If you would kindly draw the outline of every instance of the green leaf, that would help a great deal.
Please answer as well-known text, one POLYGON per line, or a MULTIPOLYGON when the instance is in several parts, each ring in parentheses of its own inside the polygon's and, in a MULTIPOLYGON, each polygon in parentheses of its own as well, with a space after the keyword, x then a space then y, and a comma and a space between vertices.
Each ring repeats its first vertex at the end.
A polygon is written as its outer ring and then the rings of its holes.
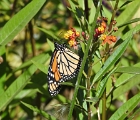
POLYGON ((133 23, 140 21, 140 18, 136 18, 134 19, 133 19, 122 24, 117 27, 120 28, 122 27, 130 24, 133 23))
MULTIPOLYGON (((139 0, 134 0, 134 1, 130 3, 127 7, 118 17, 116 21, 117 21, 117 26, 119 26, 123 24, 126 24, 124 23, 131 19, 139 8, 140 4, 139 0)), ((115 34, 119 34, 124 28, 124 27, 120 29, 118 29, 120 30, 115 33, 115 34)))
MULTIPOLYGON (((63 82, 59 84, 63 85, 70 86, 74 87, 74 84, 70 82, 63 82)), ((85 90, 86 90, 86 87, 79 85, 79 88, 85 90)))
POLYGON ((140 93, 136 95, 130 99, 125 103, 118 109, 117 110, 110 118, 109 120, 124 120, 135 107, 139 104, 140 98, 140 93))
POLYGON ((48 73, 48 67, 44 66, 44 65, 37 62, 33 60, 31 60, 33 64, 35 64, 37 68, 46 74, 48 73))
POLYGON ((37 27, 37 28, 46 34, 48 38, 53 39, 55 42, 56 40, 59 41, 61 40, 52 32, 43 28, 37 27))
POLYGON ((133 112, 134 113, 129 116, 129 119, 126 120, 135 120, 135 116, 137 119, 138 120, 140 119, 140 114, 139 116, 140 112, 140 108, 139 108, 133 112))
MULTIPOLYGON (((115 83, 115 87, 117 87, 125 83, 131 79, 131 78, 135 76, 135 74, 133 74, 123 73, 117 80, 115 83)), ((133 67, 140 68, 140 63, 138 63, 132 66, 133 67)), ((117 72, 117 71, 116 70, 116 72, 117 72)))
POLYGON ((53 52, 55 48, 54 47, 54 43, 48 39, 47 40, 47 41, 52 51, 53 52))
POLYGON ((0 65, 0 93, 1 95, 4 91, 4 84, 6 77, 6 65, 7 67, 6 54, 5 55, 6 50, 5 47, 1 47, 0 52, 0 60, 1 58, 0 65))
POLYGON ((85 51, 85 47, 86 47, 84 43, 82 42, 80 42, 80 44, 82 48, 83 54, 85 51))
POLYGON ((137 74, 140 74, 140 67, 120 67, 120 68, 116 70, 116 72, 123 73, 137 74))
POLYGON ((38 92, 44 95, 48 96, 49 95, 47 91, 46 93, 47 90, 43 87, 46 87, 48 85, 46 84, 43 86, 40 85, 35 83, 30 82, 26 85, 31 89, 25 89, 20 92, 16 95, 14 99, 21 99, 27 97, 32 97, 32 95, 33 95, 37 92, 38 92))
MULTIPOLYGON (((30 78, 37 69, 38 68, 34 65, 31 65, 28 69, 13 82, 7 89, 4 93, 0 95, 1 99, 0 100, 0 111, 2 111, 2 109, 8 105, 14 98, 26 85, 30 80, 30 78)), ((49 57, 49 55, 42 54, 42 56, 39 56, 37 62, 42 63, 44 63, 49 57)))
POLYGON ((4 46, 5 45, 13 39, 25 26, 35 15, 40 9, 44 4, 47 1, 45 0, 32 0, 28 5, 21 10, 9 20, 1 30, 0 33, 0 45, 4 46))
POLYGON ((55 120, 55 118, 54 117, 50 117, 50 115, 45 112, 46 111, 40 110, 38 108, 26 103, 22 101, 21 102, 21 103, 33 111, 38 113, 39 114, 40 114, 47 119, 55 120))
POLYGON ((121 8, 128 4, 132 2, 132 0, 127 0, 127 1, 123 3, 124 4, 119 7, 121 8))
POLYGON ((116 88, 113 92, 113 100, 117 98, 119 96, 123 94, 131 89, 135 86, 139 84, 140 82, 139 77, 140 79, 140 75, 134 75, 134 76, 130 78, 127 80, 128 82, 120 86, 117 87, 119 88, 116 88))
POLYGON ((97 88, 96 97, 100 98, 100 96, 101 98, 106 87, 106 84, 111 74, 113 74, 116 69, 115 67, 112 71, 107 74, 105 78, 101 81, 100 82, 98 87, 97 88))
POLYGON ((117 21, 117 25, 123 24, 124 23, 132 18, 138 9, 140 5, 140 4, 139 0, 134 0, 134 1, 130 3, 127 7, 118 17, 116 21, 117 21), (133 9, 132 10, 132 8, 133 8, 133 9))

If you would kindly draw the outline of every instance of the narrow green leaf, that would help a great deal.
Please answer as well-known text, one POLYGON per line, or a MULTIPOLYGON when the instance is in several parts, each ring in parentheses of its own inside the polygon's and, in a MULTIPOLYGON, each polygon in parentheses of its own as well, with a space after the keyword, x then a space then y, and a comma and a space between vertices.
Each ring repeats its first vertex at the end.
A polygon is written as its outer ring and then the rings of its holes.
MULTIPOLYGON (((8 105, 14 98, 26 85, 30 80, 30 78, 37 69, 38 68, 34 65, 31 66, 21 75, 10 85, 4 93, 0 95, 1 99, 0 100, 0 111, 2 111, 2 109, 8 105)), ((49 55, 42 54, 41 58, 39 55, 37 62, 42 63, 43 63, 47 60, 45 59, 48 59, 49 55)))
POLYGON ((107 84, 108 79, 112 73, 115 73, 113 72, 117 69, 115 67, 112 71, 107 74, 105 78, 101 81, 100 82, 98 87, 97 88, 96 97, 100 98, 101 96, 102 98, 102 95, 106 87, 106 82, 107 84))
POLYGON ((78 3, 72 0, 68 0, 71 7, 71 8, 68 9, 73 12, 80 26, 81 26, 81 22, 79 17, 78 19, 78 16, 76 12, 76 7, 78 4, 78 3))
POLYGON ((6 63, 7 65, 6 61, 7 63, 6 58, 6 50, 4 46, 2 48, 1 46, 0 53, 0 93, 1 95, 4 91, 4 84, 6 77, 6 65, 7 67, 6 63))
MULTIPOLYGON (((75 85, 70 82, 63 82, 59 84, 69 86, 75 87, 73 86, 75 85)), ((79 89, 80 88, 84 90, 86 90, 86 87, 79 85, 79 89)))
POLYGON ((47 119, 55 120, 55 118, 51 117, 50 116, 50 115, 45 112, 46 111, 40 110, 38 108, 26 103, 22 101, 21 102, 21 103, 33 111, 38 113, 39 114, 40 114, 47 119))
MULTIPOLYGON (((123 73, 117 80, 115 83, 115 87, 117 87, 125 83, 130 80, 130 78, 134 77, 136 75, 134 74, 123 73)), ((134 65, 131 67, 135 67, 140 68, 140 63, 138 63, 134 65)))
POLYGON ((84 43, 82 42, 80 42, 80 44, 82 48, 83 54, 85 51, 85 47, 86 47, 84 43))
POLYGON ((117 68, 116 72, 123 73, 137 74, 140 74, 140 67, 122 67, 118 69, 117 68))
POLYGON ((35 94, 36 90, 33 89, 26 89, 19 92, 17 95, 14 97, 14 99, 19 99, 19 100, 26 97, 32 97, 33 94, 35 94), (32 95, 31 92, 32 92, 32 95), (32 92, 33 91, 33 92, 32 92), (34 92, 34 93, 33 92, 34 92))
POLYGON ((37 27, 37 28, 46 34, 48 38, 52 39, 53 37, 53 41, 57 41, 55 40, 60 41, 60 39, 52 32, 43 28, 37 27))
POLYGON ((140 79, 140 75, 135 75, 129 79, 128 78, 128 82, 120 86, 117 86, 119 87, 115 89, 113 93, 113 100, 117 98, 119 96, 123 94, 131 89, 135 86, 139 84, 140 82, 139 77, 140 79))
POLYGON ((47 41, 52 51, 53 52, 55 48, 54 47, 54 43, 48 39, 47 40, 47 41))
POLYGON ((31 89, 25 89, 21 91, 16 95, 14 99, 21 99, 27 97, 32 97, 32 95, 33 95, 37 92, 38 92, 44 95, 48 96, 49 95, 47 91, 46 93, 47 90, 44 88, 47 88, 47 84, 43 85, 45 86, 39 86, 41 85, 34 83, 30 82, 26 85, 31 89))
POLYGON ((118 109, 117 110, 110 118, 109 120, 124 120, 135 107, 139 104, 140 98, 140 93, 136 95, 130 99, 125 103, 118 109))
POLYGON ((1 30, 0 33, 0 45, 4 45, 3 46, 5 45, 13 39, 25 26, 35 15, 40 9, 46 1, 47 0, 32 0, 30 3, 21 10, 9 20, 1 30))
POLYGON ((124 10, 118 17, 116 21, 117 21, 117 25, 118 25, 122 24, 131 19, 136 12, 140 5, 140 4, 139 0, 136 0, 132 2, 126 7, 128 8, 124 10), (133 8, 133 9, 132 10, 132 8, 133 8))
MULTIPOLYGON (((130 3, 124 11, 118 16, 116 22, 117 20, 117 26, 119 26, 123 24, 125 24, 125 22, 126 22, 131 19, 132 19, 132 18, 136 12, 139 8, 140 4, 139 0, 134 0, 134 1, 130 3)), ((119 29, 120 30, 115 33, 116 34, 118 35, 121 31, 122 33, 122 30, 126 27, 121 27, 123 28, 119 29)))
POLYGON ((37 68, 46 74, 48 73, 48 67, 44 66, 44 65, 37 62, 33 60, 31 60, 33 64, 35 64, 37 68))
POLYGON ((133 19, 122 24, 117 27, 120 28, 122 27, 130 24, 133 23, 140 21, 140 18, 136 18, 134 19, 133 19))
POLYGON ((119 7, 121 8, 128 4, 132 2, 132 0, 127 0, 127 1, 123 3, 124 4, 119 7))
POLYGON ((130 115, 128 119, 126 120, 135 120, 136 117, 137 119, 138 120, 140 119, 140 114, 139 116, 140 112, 140 108, 139 108, 135 111, 134 112, 134 113, 130 115))

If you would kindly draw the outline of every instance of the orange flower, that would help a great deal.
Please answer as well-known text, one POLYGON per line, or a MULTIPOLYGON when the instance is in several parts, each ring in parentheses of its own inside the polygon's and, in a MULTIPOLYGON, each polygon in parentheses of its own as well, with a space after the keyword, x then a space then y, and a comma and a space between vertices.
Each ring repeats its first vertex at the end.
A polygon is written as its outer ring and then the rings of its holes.
MULTIPOLYGON (((64 35, 64 38, 68 40, 68 44, 75 49, 77 45, 77 40, 76 42, 77 39, 80 35, 80 33, 73 28, 71 28, 71 29, 67 31, 64 35)), ((78 48, 78 47, 77 46, 77 48, 78 48)))
POLYGON ((114 42, 116 42, 117 39, 115 35, 114 37, 112 34, 111 39, 111 41, 114 42))
POLYGON ((74 40, 71 40, 68 42, 71 47, 74 46, 75 43, 74 40))
POLYGON ((76 32, 76 36, 79 37, 80 35, 80 34, 77 30, 76 32))
POLYGON ((68 39, 69 37, 68 33, 65 33, 64 36, 65 39, 68 39))
POLYGON ((74 32, 71 30, 68 30, 67 32, 69 36, 73 36, 72 35, 74 32))
POLYGON ((105 40, 107 36, 104 34, 102 34, 100 38, 101 40, 105 40))
POLYGON ((97 28, 99 32, 100 33, 102 33, 100 34, 104 33, 105 30, 103 26, 97 28))
POLYGON ((117 39, 116 36, 110 35, 111 36, 106 36, 106 38, 104 39, 102 44, 108 43, 109 44, 113 44, 111 43, 116 42, 117 39))
POLYGON ((106 23, 104 21, 101 23, 101 27, 102 25, 105 29, 107 27, 106 23))

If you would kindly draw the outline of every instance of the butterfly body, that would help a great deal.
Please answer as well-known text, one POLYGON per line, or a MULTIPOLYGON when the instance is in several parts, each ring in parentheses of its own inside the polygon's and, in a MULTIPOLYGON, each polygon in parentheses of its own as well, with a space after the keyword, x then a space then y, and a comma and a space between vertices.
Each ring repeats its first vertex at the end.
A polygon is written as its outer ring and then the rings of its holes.
POLYGON ((60 90, 61 86, 60 85, 61 82, 65 82, 65 81, 74 77, 78 74, 80 68, 81 62, 81 61, 80 57, 73 52, 67 48, 66 48, 65 44, 62 44, 54 43, 55 45, 55 49, 54 51, 51 59, 49 68, 48 73, 48 85, 49 91, 52 97, 53 96, 54 96, 58 94, 60 90))

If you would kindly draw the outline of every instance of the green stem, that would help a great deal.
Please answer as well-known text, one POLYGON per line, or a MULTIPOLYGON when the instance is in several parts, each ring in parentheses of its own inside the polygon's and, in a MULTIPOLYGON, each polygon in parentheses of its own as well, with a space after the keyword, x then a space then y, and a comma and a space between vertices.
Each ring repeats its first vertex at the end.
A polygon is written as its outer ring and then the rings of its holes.
MULTIPOLYGON (((92 68, 92 58, 89 58, 90 60, 88 72, 87 77, 87 81, 86 79, 87 83, 87 92, 86 97, 89 98, 90 96, 90 80, 92 68)), ((88 120, 91 120, 91 111, 90 102, 87 102, 87 106, 88 114, 88 120)))
MULTIPOLYGON (((103 94, 102 101, 102 120, 106 120, 106 88, 103 94)), ((116 0, 116 1, 112 15, 111 20, 110 22, 108 31, 111 31, 112 29, 113 23, 116 13, 119 1, 120 0, 116 0)), ((106 47, 106 51, 108 54, 109 50, 109 46, 107 43, 106 47)), ((107 60, 109 55, 106 56, 104 61, 106 61, 107 60)))
POLYGON ((102 101, 102 120, 106 120, 106 88, 103 94, 102 101))
POLYGON ((81 68, 78 75, 78 79, 77 77, 78 81, 76 83, 74 93, 70 107, 70 111, 68 115, 68 120, 71 120, 72 115, 74 107, 74 106, 76 99, 77 94, 79 87, 79 85, 81 81, 82 76, 82 72, 84 69, 84 68, 88 54, 88 53, 92 39, 93 39, 93 35, 96 24, 97 19, 100 9, 102 2, 102 0, 100 0, 98 5, 94 20, 92 25, 91 28, 89 37, 88 42, 85 53, 83 59, 81 68))
POLYGON ((116 13, 119 1, 120 0, 116 0, 116 1, 112 15, 109 27, 108 31, 111 31, 113 23, 116 13))

